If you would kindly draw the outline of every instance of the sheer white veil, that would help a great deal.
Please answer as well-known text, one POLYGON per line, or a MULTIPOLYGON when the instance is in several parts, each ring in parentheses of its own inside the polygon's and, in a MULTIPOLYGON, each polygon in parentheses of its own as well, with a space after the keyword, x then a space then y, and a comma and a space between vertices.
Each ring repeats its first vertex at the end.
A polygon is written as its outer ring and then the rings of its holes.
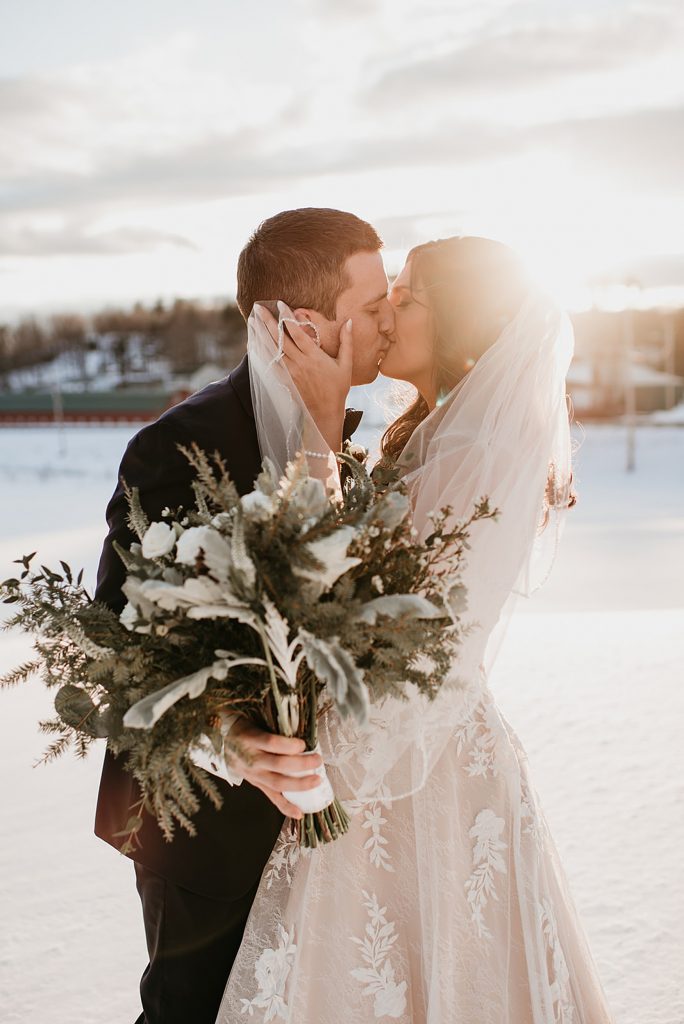
MULTIPOLYGON (((363 729, 331 712, 326 715, 321 741, 327 763, 336 769, 350 792, 337 795, 362 801, 399 799, 420 790, 479 692, 497 651, 502 627, 515 594, 528 595, 547 578, 565 518, 571 483, 571 449, 565 381, 573 350, 573 329, 569 318, 546 294, 531 290, 517 313, 462 380, 413 432, 399 460, 411 500, 413 525, 423 539, 431 531, 431 513, 449 505, 456 519, 468 518, 476 501, 486 496, 501 513, 496 521, 484 520, 473 525, 464 578, 469 603, 463 619, 476 625, 459 649, 449 681, 432 702, 407 685, 405 699, 389 698, 373 706, 369 723, 363 729)), ((328 452, 280 358, 274 359, 274 345, 260 318, 253 313, 248 323, 248 347, 251 383, 262 454, 269 454, 279 467, 303 447, 328 452)))
POLYGON ((288 322, 309 324, 319 338, 314 323, 298 321, 285 313, 272 302, 256 303, 248 319, 248 362, 251 394, 261 456, 269 458, 281 477, 286 467, 300 452, 307 452, 310 466, 332 491, 339 490, 339 477, 335 455, 319 431, 288 371, 283 356, 283 342, 285 326, 288 322), (278 338, 276 346, 261 316, 261 307, 275 313, 278 324, 278 338))

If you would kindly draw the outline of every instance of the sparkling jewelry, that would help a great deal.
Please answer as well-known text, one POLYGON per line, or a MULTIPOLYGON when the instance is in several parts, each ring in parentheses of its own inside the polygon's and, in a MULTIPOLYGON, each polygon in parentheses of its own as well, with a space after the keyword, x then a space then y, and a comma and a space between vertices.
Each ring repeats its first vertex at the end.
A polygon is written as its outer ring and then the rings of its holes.
POLYGON ((297 326, 302 327, 308 326, 312 328, 314 332, 316 345, 320 348, 321 344, 319 331, 317 325, 310 320, 300 321, 293 317, 283 317, 279 320, 278 331, 278 348, 281 353, 283 349, 284 327, 284 323, 291 323, 297 326))

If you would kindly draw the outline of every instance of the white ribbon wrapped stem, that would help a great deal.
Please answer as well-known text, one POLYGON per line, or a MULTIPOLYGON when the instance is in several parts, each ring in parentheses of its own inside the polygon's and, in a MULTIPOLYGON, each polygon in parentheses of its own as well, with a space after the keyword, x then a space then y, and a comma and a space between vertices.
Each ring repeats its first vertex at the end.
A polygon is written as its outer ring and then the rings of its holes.
MULTIPOLYGON (((318 775, 321 780, 320 784, 311 790, 292 791, 288 790, 283 791, 283 796, 305 813, 313 813, 323 810, 333 802, 334 794, 326 773, 325 765, 321 764, 318 768, 292 773, 292 777, 302 777, 312 774, 318 775)), ((306 754, 322 753, 318 743, 313 750, 304 752, 306 754)))

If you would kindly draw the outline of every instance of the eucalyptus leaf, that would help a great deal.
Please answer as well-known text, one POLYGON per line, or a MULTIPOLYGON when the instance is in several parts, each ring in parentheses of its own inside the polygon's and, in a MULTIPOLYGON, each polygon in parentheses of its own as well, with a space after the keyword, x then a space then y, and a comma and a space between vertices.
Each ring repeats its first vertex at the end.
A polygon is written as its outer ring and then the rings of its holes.
POLYGON ((110 736, 109 717, 106 713, 100 713, 98 712, 90 717, 85 724, 88 727, 90 734, 97 738, 107 738, 110 736))
POLYGON ((60 688, 56 695, 54 702, 55 709, 60 718, 68 725, 77 728, 81 728, 85 719, 96 711, 95 705, 86 691, 74 685, 66 684, 60 688))

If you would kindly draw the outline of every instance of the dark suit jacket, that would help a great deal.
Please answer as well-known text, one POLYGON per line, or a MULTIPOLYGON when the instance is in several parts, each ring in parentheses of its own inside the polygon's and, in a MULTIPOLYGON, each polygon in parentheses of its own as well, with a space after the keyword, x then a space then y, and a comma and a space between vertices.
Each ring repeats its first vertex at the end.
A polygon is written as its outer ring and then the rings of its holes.
MULTIPOLYGON (((261 462, 250 390, 247 356, 232 373, 166 411, 159 419, 143 428, 130 440, 118 470, 129 486, 138 486, 143 507, 150 520, 159 520, 162 508, 193 507, 192 468, 175 444, 195 442, 209 454, 218 449, 241 495, 252 490, 261 462)), ((269 857, 283 822, 283 816, 261 791, 246 782, 234 787, 214 777, 223 798, 223 808, 217 812, 205 797, 194 820, 199 834, 192 838, 179 826, 171 844, 165 840, 153 817, 146 814, 138 836, 142 845, 131 857, 177 885, 209 897, 234 900, 248 891, 257 881, 269 857)), ((125 768, 123 759, 106 750, 97 804, 95 834, 118 849, 123 841, 114 834, 123 830, 132 805, 141 798, 138 785, 125 768)), ((125 578, 124 566, 112 546, 114 539, 127 548, 136 539, 126 525, 127 504, 120 481, 107 507, 108 532, 100 559, 95 597, 120 613, 126 601, 120 590, 125 578)), ((345 422, 345 437, 357 426, 362 414, 349 409, 345 422)))

